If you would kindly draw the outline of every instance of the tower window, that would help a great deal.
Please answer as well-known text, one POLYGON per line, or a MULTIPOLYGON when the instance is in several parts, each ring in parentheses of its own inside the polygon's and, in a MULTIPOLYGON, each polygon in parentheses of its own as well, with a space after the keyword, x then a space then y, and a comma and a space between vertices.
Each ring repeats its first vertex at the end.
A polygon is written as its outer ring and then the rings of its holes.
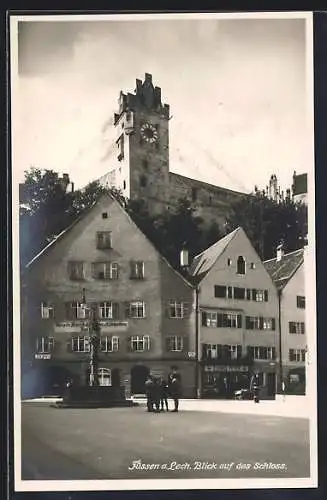
POLYGON ((126 182, 124 179, 123 184, 123 189, 126 189, 126 182))
POLYGON ((140 185, 141 187, 145 187, 147 184, 147 180, 146 176, 142 175, 141 174, 140 181, 140 185))
POLYGON ((239 256, 237 262, 237 274, 244 275, 245 275, 245 260, 243 256, 239 256))
POLYGON ((197 197, 197 190, 196 188, 192 188, 192 201, 196 201, 197 197))
POLYGON ((117 157, 120 162, 124 157, 124 135, 122 134, 117 141, 118 151, 118 157, 117 157))

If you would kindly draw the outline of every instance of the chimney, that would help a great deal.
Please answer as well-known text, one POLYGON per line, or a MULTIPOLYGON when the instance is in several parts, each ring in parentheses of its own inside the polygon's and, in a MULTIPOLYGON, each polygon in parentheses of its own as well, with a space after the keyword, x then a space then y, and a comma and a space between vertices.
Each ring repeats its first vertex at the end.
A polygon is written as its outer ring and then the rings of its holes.
POLYGON ((189 265, 189 253, 187 249, 185 248, 183 248, 180 253, 180 264, 182 268, 187 269, 189 265))
POLYGON ((278 262, 282 260, 284 253, 283 247, 283 243, 280 243, 277 247, 276 257, 276 261, 278 262))

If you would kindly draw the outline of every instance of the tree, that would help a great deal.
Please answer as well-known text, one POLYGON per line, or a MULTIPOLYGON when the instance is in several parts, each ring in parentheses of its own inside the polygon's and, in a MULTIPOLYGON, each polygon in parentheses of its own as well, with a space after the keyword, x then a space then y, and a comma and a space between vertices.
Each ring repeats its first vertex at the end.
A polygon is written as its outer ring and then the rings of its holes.
POLYGON ((257 190, 249 197, 245 197, 233 204, 231 214, 228 219, 227 224, 225 229, 227 233, 239 226, 243 228, 262 260, 266 260, 275 256, 277 245, 283 242, 285 252, 290 252, 303 247, 306 243, 307 229, 307 207, 302 203, 295 203, 288 197, 279 201, 275 201, 267 197, 265 193, 257 190))

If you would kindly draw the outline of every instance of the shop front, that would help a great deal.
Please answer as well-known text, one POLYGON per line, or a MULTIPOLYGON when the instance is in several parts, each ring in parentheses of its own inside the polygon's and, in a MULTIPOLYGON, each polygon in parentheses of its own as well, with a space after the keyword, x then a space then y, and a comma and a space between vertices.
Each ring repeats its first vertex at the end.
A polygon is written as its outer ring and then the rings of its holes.
POLYGON ((247 365, 232 365, 210 364, 207 363, 203 365, 202 372, 202 397, 207 398, 213 398, 230 399, 234 397, 234 392, 240 389, 248 389, 250 386, 253 373, 251 366, 247 365))

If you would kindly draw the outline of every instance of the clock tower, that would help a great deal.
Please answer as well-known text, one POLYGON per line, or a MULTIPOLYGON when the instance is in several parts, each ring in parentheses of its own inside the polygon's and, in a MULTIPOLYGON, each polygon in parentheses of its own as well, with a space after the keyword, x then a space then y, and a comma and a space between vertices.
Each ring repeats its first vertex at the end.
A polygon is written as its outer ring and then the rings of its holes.
POLYGON ((143 198, 147 200, 150 211, 162 210, 162 205, 166 203, 169 189, 169 105, 161 103, 161 89, 152 84, 152 75, 146 73, 144 81, 137 79, 135 93, 126 93, 120 92, 118 113, 114 114, 114 124, 117 132, 116 139, 116 167, 113 172, 115 180, 112 184, 121 189, 124 195, 131 199, 143 198))

